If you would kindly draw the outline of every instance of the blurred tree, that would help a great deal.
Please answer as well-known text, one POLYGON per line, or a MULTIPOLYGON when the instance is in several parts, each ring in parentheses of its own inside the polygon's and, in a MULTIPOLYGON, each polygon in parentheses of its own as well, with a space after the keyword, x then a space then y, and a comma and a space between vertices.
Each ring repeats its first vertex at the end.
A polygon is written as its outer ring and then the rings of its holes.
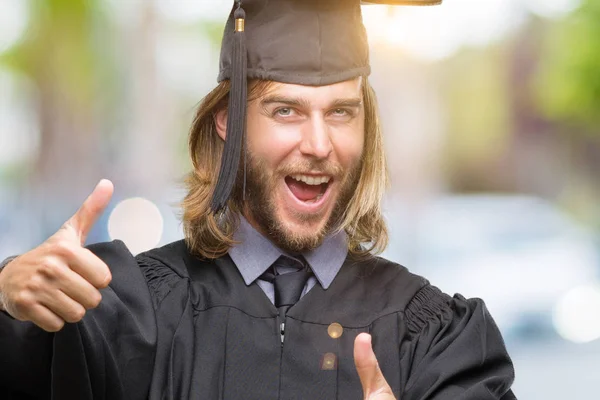
POLYGON ((542 60, 536 85, 539 103, 544 113, 550 118, 580 125, 588 125, 589 129, 582 129, 583 132, 591 132, 595 135, 600 136, 598 125, 600 121, 600 72, 600 2, 596 0, 584 0, 579 8, 563 20, 549 26, 542 60))
MULTIPOLYGON (((173 181, 173 170, 189 169, 188 156, 174 156, 173 148, 179 139, 183 146, 188 127, 176 124, 175 119, 178 115, 175 95, 166 82, 176 69, 171 68, 183 54, 173 47, 173 33, 187 27, 166 25, 163 14, 157 13, 154 2, 129 3, 98 0, 30 0, 29 5, 29 24, 26 36, 12 48, 0 55, 0 64, 27 78, 35 87, 31 101, 34 105, 31 115, 36 118, 39 135, 37 152, 22 170, 18 196, 31 218, 32 231, 41 239, 51 232, 75 209, 97 180, 102 177, 112 178, 118 188, 115 199, 136 195, 158 200, 164 196, 166 186, 173 181)), ((207 38, 218 49, 224 23, 189 23, 189 36, 207 38)), ((106 239, 104 224, 98 224, 100 229, 94 239, 106 239)))
POLYGON ((600 169, 600 90, 600 2, 596 0, 583 0, 579 8, 563 19, 547 26, 541 59, 538 65, 538 74, 532 86, 538 109, 549 120, 555 123, 555 130, 565 138, 564 146, 569 155, 566 167, 569 171, 559 200, 574 212, 586 223, 594 225, 600 230, 600 188, 598 177, 600 169))
POLYGON ((506 41, 481 49, 465 49, 442 64, 439 73, 447 107, 447 128, 448 134, 444 164, 447 178, 451 189, 461 192, 507 190, 515 189, 512 175, 506 167, 509 162, 509 151, 512 138, 512 112, 510 100, 510 58, 511 50, 506 41))
POLYGON ((39 145, 37 157, 31 164, 30 184, 23 186, 30 192, 22 194, 23 198, 38 202, 29 209, 44 209, 36 219, 41 236, 48 234, 43 229, 52 230, 65 214, 71 211, 106 168, 101 162, 100 122, 98 93, 100 87, 107 91, 106 82, 110 82, 110 58, 101 50, 101 44, 106 42, 107 20, 99 0, 37 0, 28 2, 30 11, 28 31, 23 40, 0 56, 0 62, 30 79, 36 87, 35 98, 31 100, 35 104, 40 132, 39 145), (74 200, 65 199, 65 192, 74 200))

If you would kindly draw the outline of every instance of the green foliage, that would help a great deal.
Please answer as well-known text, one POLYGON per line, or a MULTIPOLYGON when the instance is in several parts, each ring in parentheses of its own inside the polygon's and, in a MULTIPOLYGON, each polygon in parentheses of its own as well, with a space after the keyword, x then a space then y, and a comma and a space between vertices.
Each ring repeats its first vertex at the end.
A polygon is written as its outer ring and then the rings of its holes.
POLYGON ((210 39, 211 43, 220 48, 221 42, 223 36, 224 26, 224 22, 220 21, 206 21, 201 24, 202 34, 210 39))
POLYGON ((502 155, 510 139, 511 110, 510 109, 508 63, 506 51, 502 46, 496 45, 483 50, 464 50, 452 60, 445 64, 443 92, 448 109, 447 126, 449 137, 447 147, 451 159, 457 162, 480 162, 486 160, 492 160, 502 155))
POLYGON ((104 17, 98 0, 36 0, 30 2, 29 28, 24 39, 13 48, 1 55, 0 60, 3 64, 28 76, 39 86, 50 87, 61 92, 71 104, 88 107, 93 100, 94 84, 97 74, 106 63, 98 54, 94 36, 98 29, 98 25, 104 22, 104 17))
POLYGON ((535 86, 539 103, 542 110, 549 118, 579 125, 595 125, 600 122, 600 2, 596 0, 587 0, 572 14, 563 20, 551 26, 546 38, 544 54, 540 64, 540 72, 535 86))

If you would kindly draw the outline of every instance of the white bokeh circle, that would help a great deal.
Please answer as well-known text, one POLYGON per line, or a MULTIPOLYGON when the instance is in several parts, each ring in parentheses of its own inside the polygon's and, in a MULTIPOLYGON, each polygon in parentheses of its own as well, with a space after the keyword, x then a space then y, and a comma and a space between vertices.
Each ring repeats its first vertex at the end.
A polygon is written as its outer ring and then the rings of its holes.
POLYGON ((163 233, 163 227, 164 223, 163 218, 157 206, 149 200, 139 197, 124 200, 117 205, 112 211, 109 217, 108 226, 108 232, 112 240, 122 240, 133 254, 137 254, 155 247, 159 244, 163 233))

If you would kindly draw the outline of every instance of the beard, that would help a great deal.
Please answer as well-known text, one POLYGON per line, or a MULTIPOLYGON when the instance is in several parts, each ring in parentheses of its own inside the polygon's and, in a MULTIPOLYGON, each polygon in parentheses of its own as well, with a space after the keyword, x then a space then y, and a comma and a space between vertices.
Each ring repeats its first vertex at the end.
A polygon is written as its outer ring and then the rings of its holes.
MULTIPOLYGON (((340 165, 325 161, 308 161, 285 165, 278 168, 274 172, 270 172, 263 161, 249 153, 247 154, 246 177, 242 167, 237 177, 234 193, 235 202, 240 205, 246 216, 251 218, 260 228, 262 232, 279 248, 290 253, 301 253, 315 249, 322 244, 326 236, 338 228, 347 206, 357 186, 362 163, 358 162, 345 173, 340 165), (325 224, 319 229, 309 234, 304 234, 294 231, 285 225, 278 215, 275 199, 276 187, 284 177, 299 171, 317 171, 330 176, 335 180, 341 182, 337 198, 330 199, 336 203, 325 224), (246 183, 244 189, 244 178, 246 183)), ((325 216, 324 211, 317 213, 295 213, 294 217, 299 221, 309 223, 320 222, 325 216)))

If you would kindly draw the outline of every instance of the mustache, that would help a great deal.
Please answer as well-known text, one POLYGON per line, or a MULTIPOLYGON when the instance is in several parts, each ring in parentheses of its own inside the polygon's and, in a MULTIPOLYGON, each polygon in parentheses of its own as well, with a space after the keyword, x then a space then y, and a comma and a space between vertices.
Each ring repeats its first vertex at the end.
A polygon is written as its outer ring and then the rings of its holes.
POLYGON ((306 173, 327 175, 337 179, 343 176, 344 170, 339 164, 328 160, 316 161, 307 160, 303 161, 299 161, 278 167, 275 171, 277 175, 284 176, 295 174, 301 174, 306 173))

